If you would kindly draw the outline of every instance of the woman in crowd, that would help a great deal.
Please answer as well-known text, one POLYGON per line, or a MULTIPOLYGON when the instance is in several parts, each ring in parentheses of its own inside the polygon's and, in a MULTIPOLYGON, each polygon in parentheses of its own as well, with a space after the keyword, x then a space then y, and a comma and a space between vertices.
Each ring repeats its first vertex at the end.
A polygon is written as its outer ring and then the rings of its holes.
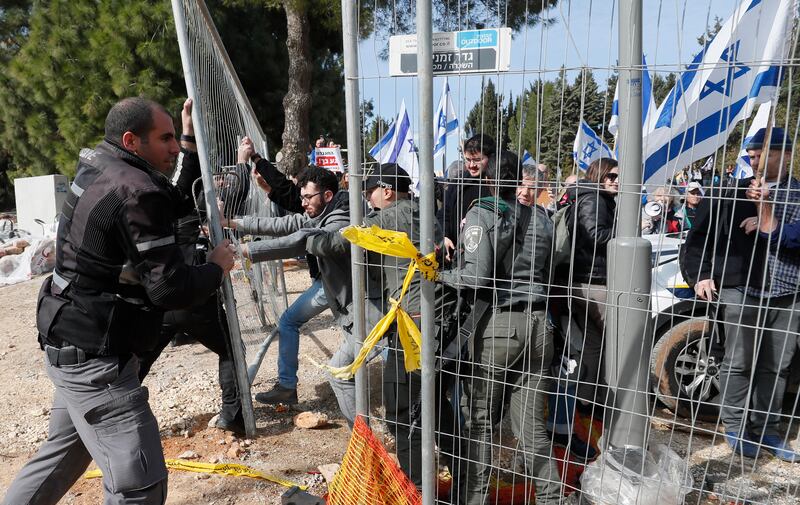
MULTIPOLYGON (((677 192, 667 187, 657 187, 647 198, 648 205, 645 206, 644 215, 642 222, 642 235, 655 234, 676 233, 681 231, 681 222, 675 213, 674 207, 679 195, 677 192)), ((689 184, 700 186, 697 182, 693 182, 689 184)))
POLYGON ((687 185, 685 190, 683 207, 676 213, 676 217, 681 221, 681 229, 684 231, 691 229, 696 215, 697 209, 704 195, 704 191, 701 185, 695 181, 687 185))
POLYGON ((586 178, 568 190, 567 197, 570 208, 566 215, 566 220, 573 244, 573 260, 571 264, 560 265, 556 271, 557 284, 570 286, 568 300, 572 323, 567 334, 569 360, 574 363, 569 368, 569 380, 577 380, 577 397, 583 409, 597 415, 605 404, 607 391, 602 361, 604 333, 607 315, 606 304, 607 244, 614 236, 616 197, 619 191, 619 170, 617 161, 602 157, 591 164, 586 174, 586 178), (600 406, 599 412, 593 406, 600 406))

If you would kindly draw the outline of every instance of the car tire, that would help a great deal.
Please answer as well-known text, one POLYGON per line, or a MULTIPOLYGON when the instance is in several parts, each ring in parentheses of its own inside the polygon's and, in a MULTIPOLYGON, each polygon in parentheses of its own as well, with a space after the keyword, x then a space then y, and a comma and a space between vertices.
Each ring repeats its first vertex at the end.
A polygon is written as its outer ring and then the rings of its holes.
POLYGON ((673 412, 684 418, 714 421, 718 419, 719 407, 715 400, 719 392, 719 362, 710 351, 713 334, 713 322, 707 319, 691 319, 680 323, 663 334, 654 347, 651 362, 651 372, 652 388, 658 399, 673 412))

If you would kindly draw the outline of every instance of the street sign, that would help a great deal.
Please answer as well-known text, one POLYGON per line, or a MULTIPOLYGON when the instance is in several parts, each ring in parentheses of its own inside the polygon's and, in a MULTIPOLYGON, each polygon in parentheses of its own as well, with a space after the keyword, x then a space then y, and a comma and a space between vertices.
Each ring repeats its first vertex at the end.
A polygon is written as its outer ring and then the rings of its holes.
MULTIPOLYGON (((450 74, 493 72, 510 70, 511 28, 486 29, 452 32, 441 32, 433 33, 432 41, 433 51, 432 63, 434 75, 450 74)), ((395 76, 417 75, 417 36, 413 34, 390 37, 389 53, 390 67, 390 75, 395 76)))

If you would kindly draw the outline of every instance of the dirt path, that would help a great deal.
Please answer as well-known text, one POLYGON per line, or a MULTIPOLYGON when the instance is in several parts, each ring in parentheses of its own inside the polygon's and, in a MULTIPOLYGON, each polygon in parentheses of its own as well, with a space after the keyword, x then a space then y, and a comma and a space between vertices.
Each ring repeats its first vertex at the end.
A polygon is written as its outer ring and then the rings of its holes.
MULTIPOLYGON (((307 472, 316 472, 317 465, 340 462, 350 435, 347 424, 341 417, 332 391, 328 385, 323 372, 301 358, 299 391, 300 403, 290 411, 278 412, 273 408, 256 404, 257 435, 247 446, 238 458, 227 455, 233 441, 225 432, 208 427, 208 421, 219 409, 216 356, 198 344, 167 348, 144 383, 150 390, 150 403, 159 422, 166 458, 173 458, 190 449, 199 455, 198 461, 210 462, 216 459, 249 465, 265 473, 287 478, 296 482, 316 485, 311 489, 321 493, 324 489, 320 476, 307 472), (301 430, 294 427, 292 417, 303 409, 325 412, 332 421, 331 427, 323 430, 301 430)), ((35 318, 36 296, 42 279, 35 279, 26 283, 0 288, 0 325, 4 329, 0 335, 0 422, 0 496, 4 495, 9 483, 46 437, 53 386, 44 372, 43 357, 36 341, 35 318)), ((168 504, 276 504, 285 489, 273 483, 246 478, 229 477, 170 471, 168 504)), ((339 331, 335 329, 329 312, 314 321, 312 338, 301 338, 301 355, 308 355, 320 362, 325 362, 338 344, 339 331)), ((79 481, 60 503, 80 505, 94 505, 102 502, 102 492, 99 479, 79 481)), ((271 346, 253 388, 254 392, 267 389, 276 378, 277 346, 271 346)), ((309 285, 307 270, 290 268, 286 275, 288 290, 295 296, 309 285)))

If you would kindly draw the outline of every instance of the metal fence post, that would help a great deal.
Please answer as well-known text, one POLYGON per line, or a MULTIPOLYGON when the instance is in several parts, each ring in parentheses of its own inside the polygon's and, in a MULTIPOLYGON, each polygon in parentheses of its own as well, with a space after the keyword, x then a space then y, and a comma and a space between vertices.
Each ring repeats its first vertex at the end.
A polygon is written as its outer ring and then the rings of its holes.
MULTIPOLYGON (((217 197, 209 159, 205 118, 201 116, 199 103, 202 98, 197 96, 197 89, 189 57, 189 44, 182 4, 180 0, 172 0, 172 5, 188 97, 193 99, 192 117, 197 144, 211 243, 215 245, 222 241, 224 237, 220 221, 219 210, 215 204, 217 197)), ((226 275, 221 286, 227 321, 229 328, 237 382, 239 388, 245 429, 247 437, 254 437, 256 428, 244 348, 241 338, 240 329, 233 289, 230 276, 226 275)))
POLYGON ((642 237, 640 228, 642 171, 642 0, 621 0, 619 26, 619 88, 620 118, 619 141, 620 193, 618 197, 618 221, 617 236, 608 244, 608 301, 609 321, 605 352, 606 378, 613 398, 612 413, 605 440, 606 447, 620 447, 631 446, 645 448, 649 425, 648 410, 648 378, 652 339, 649 329, 651 276, 651 243, 642 237))
MULTIPOLYGON (((348 154, 350 225, 361 225, 363 220, 363 207, 361 190, 363 177, 361 159, 361 128, 358 85, 359 70, 358 65, 358 14, 357 3, 347 0, 342 0, 342 15, 345 85, 346 119, 348 154)), ((365 336, 365 305, 360 301, 365 300, 365 286, 363 262, 364 256, 362 248, 351 244, 351 257, 353 300, 353 336, 359 348, 365 336)), ((368 418, 367 366, 363 366, 356 373, 356 412, 368 418)))
MULTIPOLYGON (((433 150, 433 80, 432 53, 432 18, 430 0, 418 0, 416 4, 417 12, 417 47, 419 108, 418 125, 418 140, 420 171, 420 245, 422 254, 428 254, 434 251, 434 222, 435 216, 433 150)), ((434 449, 435 445, 435 355, 436 349, 434 320, 435 314, 435 303, 434 286, 432 282, 421 280, 421 317, 422 349, 421 371, 422 375, 421 395, 422 401, 422 499, 424 505, 433 505, 436 498, 436 481, 437 475, 434 449)))

